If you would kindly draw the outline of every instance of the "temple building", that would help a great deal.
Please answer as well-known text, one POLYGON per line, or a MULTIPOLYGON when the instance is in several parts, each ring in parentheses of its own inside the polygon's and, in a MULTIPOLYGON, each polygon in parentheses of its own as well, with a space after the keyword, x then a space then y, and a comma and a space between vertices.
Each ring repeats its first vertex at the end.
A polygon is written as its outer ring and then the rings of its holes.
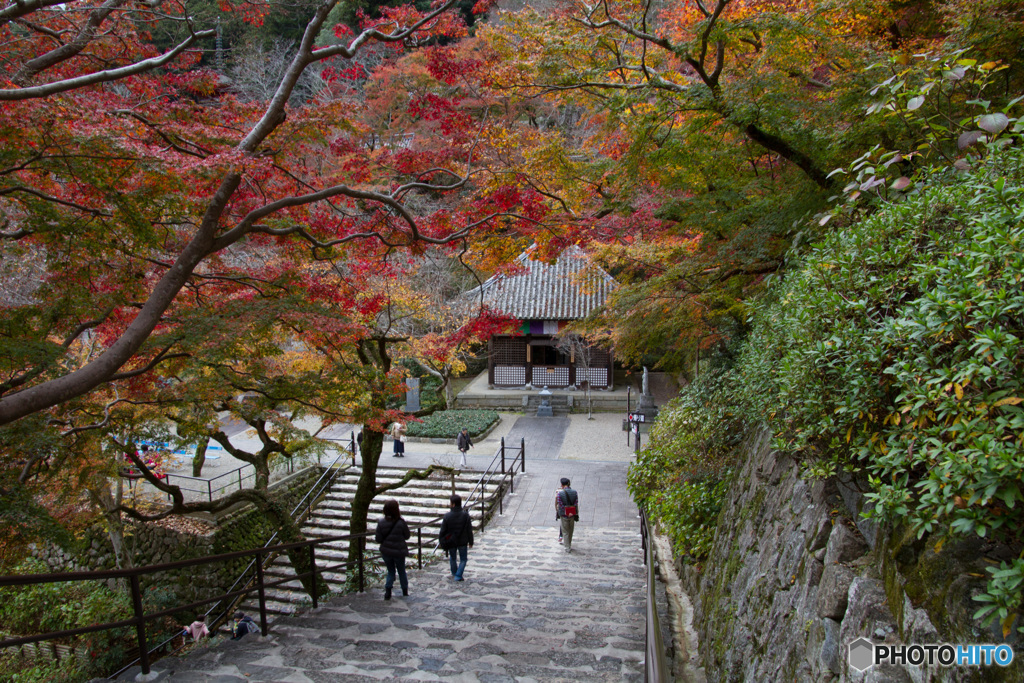
POLYGON ((523 270, 511 275, 498 274, 464 295, 483 302, 492 308, 522 321, 521 335, 493 335, 489 341, 488 385, 492 387, 534 387, 565 388, 582 386, 585 381, 594 389, 611 389, 613 385, 613 354, 611 349, 579 345, 559 345, 556 335, 571 321, 582 319, 602 305, 617 285, 613 278, 591 262, 580 248, 574 246, 563 251, 553 265, 531 259, 529 250, 518 258, 523 270))

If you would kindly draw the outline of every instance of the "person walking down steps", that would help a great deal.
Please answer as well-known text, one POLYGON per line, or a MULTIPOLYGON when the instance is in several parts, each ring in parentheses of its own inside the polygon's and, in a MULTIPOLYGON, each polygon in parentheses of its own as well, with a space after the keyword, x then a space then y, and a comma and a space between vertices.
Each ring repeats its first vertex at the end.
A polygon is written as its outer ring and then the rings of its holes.
POLYGON ((397 500, 391 499, 385 502, 383 510, 384 516, 379 521, 376 529, 375 538, 376 542, 380 544, 380 551, 387 569, 384 600, 390 600, 395 579, 397 573, 403 596, 409 596, 406 569, 406 559, 409 553, 407 541, 410 537, 411 533, 407 524, 401 516, 397 500))
POLYGON ((393 439, 393 457, 404 457, 405 448, 404 441, 407 430, 406 424, 399 422, 395 422, 390 427, 389 432, 393 439))
POLYGON ((469 448, 473 447, 473 443, 466 427, 463 427, 457 438, 457 447, 461 454, 460 467, 465 468, 467 467, 466 455, 469 448))
POLYGON ((451 573, 454 581, 463 581, 463 575, 468 557, 468 548, 473 548, 474 542, 471 518, 469 512, 462 509, 462 498, 457 494, 452 494, 450 498, 450 511, 444 515, 438 537, 440 549, 445 550, 449 556, 451 573))
POLYGON ((557 491, 555 504, 556 518, 560 525, 560 539, 566 552, 571 554, 571 548, 575 522, 579 520, 578 508, 579 502, 578 492, 572 489, 568 478, 561 478, 561 489, 557 491))

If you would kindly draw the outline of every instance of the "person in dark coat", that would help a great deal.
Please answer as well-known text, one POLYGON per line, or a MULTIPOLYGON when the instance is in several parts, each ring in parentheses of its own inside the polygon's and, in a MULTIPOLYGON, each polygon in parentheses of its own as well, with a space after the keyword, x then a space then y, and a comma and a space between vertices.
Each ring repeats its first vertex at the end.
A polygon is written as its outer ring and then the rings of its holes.
POLYGON ((239 611, 234 615, 234 623, 232 627, 232 636, 231 640, 238 640, 248 633, 255 633, 259 631, 259 628, 252 618, 239 611))
POLYGON ((385 515, 379 521, 376 529, 375 538, 376 542, 380 544, 380 551, 387 569, 387 577, 385 585, 385 600, 390 600, 395 579, 396 572, 401 586, 403 596, 408 596, 408 581, 406 571, 406 558, 409 553, 407 541, 410 537, 411 533, 407 524, 401 516, 397 500, 392 499, 385 502, 383 510, 385 515))
POLYGON ((442 547, 449 555, 451 572, 454 581, 463 581, 463 575, 468 557, 468 548, 472 548, 474 544, 472 525, 472 521, 468 512, 462 509, 462 499, 457 493, 450 496, 450 511, 444 515, 439 533, 439 538, 443 543, 442 547), (451 543, 445 542, 450 535, 451 543))
POLYGON ((457 447, 461 454, 460 467, 465 468, 467 467, 466 457, 468 449, 474 445, 468 433, 468 428, 463 427, 457 437, 457 447))

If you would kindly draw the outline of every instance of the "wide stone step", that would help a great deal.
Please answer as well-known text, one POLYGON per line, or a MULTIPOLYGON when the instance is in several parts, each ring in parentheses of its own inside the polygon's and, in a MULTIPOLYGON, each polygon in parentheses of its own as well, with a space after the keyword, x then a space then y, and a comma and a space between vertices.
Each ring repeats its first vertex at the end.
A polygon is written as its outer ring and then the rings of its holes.
MULTIPOLYGON (((444 505, 438 499, 409 499, 401 497, 396 497, 403 516, 409 513, 419 513, 435 515, 439 512, 446 512, 449 508, 446 501, 444 505)), ((348 503, 340 504, 333 502, 326 502, 316 508, 314 515, 321 516, 336 516, 342 514, 350 514, 352 508, 348 503)), ((382 505, 379 509, 375 504, 370 510, 371 515, 382 513, 382 505)))
MULTIPOLYGON (((370 529, 374 528, 383 500, 394 498, 399 501, 403 516, 410 525, 434 522, 423 530, 424 554, 429 556, 440 524, 438 518, 448 511, 448 498, 451 492, 451 478, 409 481, 404 487, 383 493, 371 509, 370 529)), ((335 483, 328 495, 319 503, 303 526, 303 534, 308 538, 348 535, 351 515, 351 499, 355 494, 359 472, 359 468, 350 468, 335 483)), ((292 614, 312 603, 297 579, 291 579, 266 591, 266 604, 271 624, 281 616, 292 614)), ((330 590, 343 589, 346 581, 344 564, 348 558, 348 545, 346 541, 335 541, 317 547, 316 554, 318 567, 332 567, 323 576, 330 590)), ((286 555, 278 555, 267 569, 266 576, 270 582, 291 578, 295 573, 286 555)), ((479 474, 470 473, 456 477, 455 491, 467 498, 477 484, 479 474)), ((378 483, 397 482, 406 472, 400 469, 380 468, 378 472, 378 483)), ((384 571, 380 561, 371 559, 366 571, 370 580, 384 571)), ((259 611, 254 594, 242 605, 245 611, 259 611)), ((497 485, 491 485, 484 488, 491 498, 497 491, 497 485)), ((367 551, 372 555, 377 549, 371 539, 367 551)), ((473 518, 479 525, 479 512, 473 518)))
MULTIPOLYGON (((496 528, 481 534, 470 553, 464 582, 452 583, 444 560, 417 571, 414 560, 409 562, 410 596, 382 601, 379 572, 367 571, 367 578, 379 584, 363 593, 340 596, 321 602, 317 610, 310 609, 308 598, 270 605, 272 629, 268 638, 249 637, 193 650, 188 656, 158 663, 156 669, 174 671, 171 680, 212 681, 215 676, 233 676, 260 683, 275 681, 388 680, 534 681, 541 683, 565 683, 569 681, 638 682, 643 681, 645 576, 637 530, 577 527, 571 555, 563 552, 553 528, 496 528)), ((257 610, 250 606, 243 609, 257 618, 257 610)))
MULTIPOLYGON (((375 503, 382 505, 384 501, 391 498, 416 500, 425 499, 440 500, 448 498, 451 494, 451 487, 445 483, 440 485, 435 484, 433 488, 422 486, 396 489, 381 493, 375 499, 375 503)), ((334 485, 330 495, 325 497, 325 501, 351 501, 357 489, 356 483, 343 481, 334 485)), ((474 490, 475 486, 456 486, 455 492, 461 496, 465 501, 474 490)), ((489 489, 497 484, 490 484, 485 489, 489 489)))
MULTIPOLYGON (((303 527, 303 533, 307 535, 336 535, 347 532, 351 515, 343 512, 336 515, 328 516, 319 516, 308 521, 303 527), (325 529, 328 531, 312 531, 325 529), (344 528, 345 532, 337 531, 344 528)), ((422 524, 427 524, 431 527, 439 527, 441 522, 438 518, 443 516, 432 512, 428 514, 407 514, 404 510, 402 516, 410 527, 422 524)), ((377 518, 369 519, 368 530, 372 532, 376 528, 377 518)), ((470 513, 474 523, 479 523, 480 515, 470 513)))
POLYGON ((381 588, 329 600, 322 608, 276 621, 268 647, 284 652, 303 647, 301 665, 294 659, 288 671, 315 681, 333 676, 355 680, 438 679, 566 681, 639 681, 643 680, 645 571, 636 530, 577 528, 572 554, 563 553, 553 528, 536 529, 504 528, 484 532, 470 552, 464 583, 451 583, 445 561, 419 571, 410 568, 410 598, 395 596, 389 604, 381 600, 381 588))

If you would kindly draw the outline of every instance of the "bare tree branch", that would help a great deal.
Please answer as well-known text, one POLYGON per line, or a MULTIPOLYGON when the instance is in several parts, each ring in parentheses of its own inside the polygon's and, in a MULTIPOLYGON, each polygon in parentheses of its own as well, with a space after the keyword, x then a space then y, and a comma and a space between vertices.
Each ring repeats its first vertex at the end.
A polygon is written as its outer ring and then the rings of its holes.
POLYGON ((65 61, 77 55, 96 38, 96 34, 103 23, 115 10, 123 6, 126 0, 108 0, 91 12, 87 20, 72 41, 63 44, 25 63, 11 78, 12 83, 19 86, 26 86, 35 75, 55 65, 65 61))
POLYGON ((101 216, 108 217, 112 215, 108 212, 86 206, 52 196, 30 187, 18 186, 6 187, 0 190, 0 196, 8 195, 16 193, 22 193, 31 195, 41 199, 81 211, 96 216, 101 216))
POLYGON ((213 37, 217 31, 211 29, 197 32, 169 51, 157 57, 136 62, 127 66, 95 72, 81 76, 30 87, 0 89, 0 101, 17 101, 49 96, 101 83, 110 82, 146 72, 169 63, 199 39, 213 37))
POLYGON ((40 10, 50 7, 59 6, 65 4, 66 0, 15 0, 0 9, 0 25, 21 17, 27 16, 40 10))
POLYGON ((378 486, 374 490, 374 496, 377 496, 388 491, 395 490, 403 486, 413 480, 425 480, 435 472, 445 472, 451 474, 456 474, 459 470, 451 467, 436 464, 432 464, 425 470, 407 470, 403 478, 395 482, 378 486))
POLYGON ((144 374, 163 361, 176 358, 190 357, 189 353, 168 354, 169 350, 173 347, 173 344, 163 350, 145 366, 134 370, 115 374, 110 377, 108 381, 115 381, 135 377, 144 374))

